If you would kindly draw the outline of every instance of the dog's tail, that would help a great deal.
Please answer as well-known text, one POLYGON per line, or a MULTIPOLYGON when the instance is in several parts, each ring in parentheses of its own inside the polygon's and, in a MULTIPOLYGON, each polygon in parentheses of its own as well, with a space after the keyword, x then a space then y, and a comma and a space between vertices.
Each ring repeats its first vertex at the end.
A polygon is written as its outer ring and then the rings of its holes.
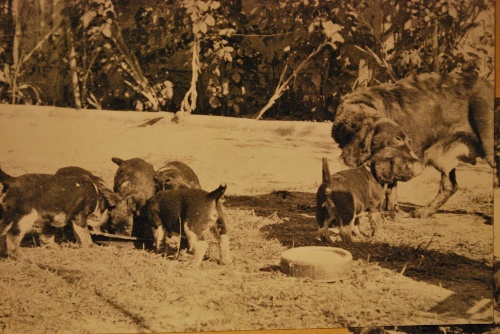
POLYGON ((215 200, 219 200, 224 194, 227 187, 228 186, 224 183, 221 183, 219 187, 215 190, 211 192, 207 195, 207 197, 215 200))
POLYGON ((324 157, 322 160, 322 182, 325 183, 330 184, 331 182, 331 174, 329 168, 328 159, 324 157))
POLYGON ((4 186, 5 186, 6 182, 7 181, 13 177, 11 176, 10 175, 6 173, 0 168, 0 183, 4 186))

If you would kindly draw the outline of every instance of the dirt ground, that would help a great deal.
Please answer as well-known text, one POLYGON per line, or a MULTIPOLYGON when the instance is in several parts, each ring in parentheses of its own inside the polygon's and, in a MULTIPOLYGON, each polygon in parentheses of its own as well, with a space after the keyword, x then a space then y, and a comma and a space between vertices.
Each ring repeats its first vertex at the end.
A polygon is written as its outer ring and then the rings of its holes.
MULTIPOLYGON (((63 243, 61 249, 22 248, 20 259, 0 261, 0 332, 136 332, 354 327, 373 325, 398 325, 490 323, 493 319, 493 196, 491 168, 482 160, 476 166, 460 165, 456 173, 460 189, 435 216, 427 219, 400 218, 395 222, 386 222, 372 240, 354 245, 337 242, 336 246, 350 250, 354 259, 352 276, 348 279, 330 284, 286 277, 279 269, 280 253, 291 246, 324 245, 317 238, 314 196, 321 179, 321 157, 329 157, 331 172, 345 169, 339 159, 340 151, 329 135, 331 124, 325 123, 275 122, 200 116, 187 117, 178 124, 171 122, 171 114, 156 114, 67 110, 52 108, 0 105, 0 167, 12 176, 30 172, 54 173, 58 168, 71 165, 83 167, 103 178, 111 187, 116 167, 110 157, 130 158, 141 157, 159 168, 168 160, 180 160, 190 165, 197 173, 204 189, 211 190, 226 181, 230 239, 234 265, 219 266, 215 244, 211 247, 209 259, 198 269, 188 268, 185 262, 126 247, 97 247, 90 249, 75 249, 71 243, 63 243), (156 124, 143 126, 148 120, 164 116, 156 124)), ((439 173, 428 168, 421 176, 400 185, 398 193, 403 209, 409 211, 430 201, 438 191, 439 173)))

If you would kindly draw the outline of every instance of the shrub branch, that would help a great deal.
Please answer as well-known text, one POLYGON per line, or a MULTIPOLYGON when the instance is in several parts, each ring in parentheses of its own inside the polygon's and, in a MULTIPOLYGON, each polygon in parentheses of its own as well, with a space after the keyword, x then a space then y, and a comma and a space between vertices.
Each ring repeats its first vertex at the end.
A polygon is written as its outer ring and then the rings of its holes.
POLYGON ((257 120, 261 119, 264 113, 273 106, 278 99, 282 96, 284 92, 287 88, 291 80, 295 78, 308 64, 310 60, 318 54, 325 46, 330 45, 335 47, 332 42, 327 39, 324 40, 312 53, 299 64, 295 70, 293 70, 286 80, 284 80, 288 67, 286 64, 281 74, 280 79, 274 93, 271 97, 267 103, 258 113, 256 117, 257 120))

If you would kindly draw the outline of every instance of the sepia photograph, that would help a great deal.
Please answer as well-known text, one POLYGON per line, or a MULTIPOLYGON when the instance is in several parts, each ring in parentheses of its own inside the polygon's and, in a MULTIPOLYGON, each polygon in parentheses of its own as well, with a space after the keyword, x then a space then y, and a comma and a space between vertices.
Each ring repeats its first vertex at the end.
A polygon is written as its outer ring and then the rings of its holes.
POLYGON ((0 333, 136 333, 193 332, 294 334, 335 334, 500 333, 500 306, 500 242, 494 243, 494 217, 500 215, 500 205, 494 202, 495 192, 500 196, 500 100, 495 93, 495 1, 489 0, 0 0, 0 333))

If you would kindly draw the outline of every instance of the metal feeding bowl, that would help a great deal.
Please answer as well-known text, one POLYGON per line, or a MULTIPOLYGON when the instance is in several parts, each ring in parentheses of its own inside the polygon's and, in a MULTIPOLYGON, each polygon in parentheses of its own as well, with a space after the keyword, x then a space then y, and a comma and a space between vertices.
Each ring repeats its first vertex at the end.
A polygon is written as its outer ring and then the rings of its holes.
POLYGON ((315 281, 322 282, 332 282, 350 277, 352 270, 352 254, 346 250, 334 247, 312 246, 292 248, 282 252, 280 264, 281 270, 289 276, 301 278, 309 278, 315 281))
POLYGON ((124 236, 112 234, 102 232, 90 231, 93 242, 99 245, 114 246, 125 248, 136 248, 136 244, 141 241, 135 237, 124 236))

